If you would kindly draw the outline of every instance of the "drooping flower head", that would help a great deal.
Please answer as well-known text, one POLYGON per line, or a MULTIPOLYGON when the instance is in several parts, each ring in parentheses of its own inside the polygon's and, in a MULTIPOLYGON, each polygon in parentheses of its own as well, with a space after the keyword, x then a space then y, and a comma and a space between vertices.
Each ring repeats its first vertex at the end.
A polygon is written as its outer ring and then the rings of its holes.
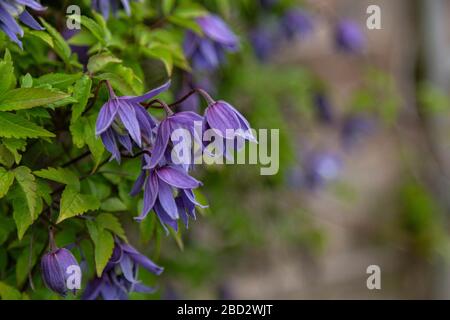
POLYGON ((110 98, 102 107, 99 112, 96 124, 96 135, 101 137, 106 149, 112 154, 112 158, 120 162, 121 158, 118 143, 131 153, 133 142, 141 148, 143 141, 147 144, 151 144, 153 140, 153 130, 156 126, 156 122, 140 103, 151 98, 168 89, 170 85, 170 80, 163 85, 155 89, 151 90, 143 95, 134 97, 128 96, 117 97, 111 87, 109 87, 110 94, 110 98))
POLYGON ((285 35, 289 39, 296 37, 303 37, 309 34, 313 29, 313 19, 309 13, 301 9, 294 9, 286 12, 283 16, 281 21, 281 25, 285 35))
POLYGON ((127 15, 131 15, 130 0, 92 0, 92 8, 98 12, 102 14, 105 19, 108 19, 111 11, 115 17, 121 6, 122 6, 125 11, 127 15))
MULTIPOLYGON (((63 296, 65 296, 69 290, 68 285, 69 276, 77 271, 72 268, 80 268, 77 261, 70 251, 64 248, 53 248, 51 251, 43 255, 41 259, 41 265, 42 277, 47 287, 53 291, 63 296)), ((72 292, 76 293, 76 286, 73 287, 72 292)), ((75 279, 80 283, 82 279, 75 279)))
POLYGON ((132 246, 116 238, 113 253, 101 276, 95 278, 89 282, 83 294, 83 299, 88 300, 94 300, 101 296, 105 300, 127 300, 129 292, 153 293, 154 289, 143 284, 137 279, 138 269, 139 266, 157 275, 163 273, 163 268, 157 265, 144 255, 140 253, 132 246))
POLYGON ((191 31, 187 32, 184 43, 184 50, 185 54, 191 61, 194 68, 198 70, 215 70, 224 60, 225 56, 225 52, 235 52, 238 48, 238 37, 233 33, 222 19, 216 15, 210 14, 200 17, 196 20, 204 35, 201 36, 191 31))
POLYGON ((219 100, 220 101, 215 101, 209 104, 205 111, 203 125, 204 131, 211 129, 215 131, 219 136, 225 139, 233 139, 240 135, 243 139, 256 142, 256 138, 252 134, 250 125, 243 115, 232 106, 225 101, 219 100), (233 130, 235 134, 231 136, 228 134, 229 130, 233 130))
POLYGON ((142 188, 144 189, 144 201, 142 213, 135 219, 139 221, 144 219, 153 208, 160 221, 163 226, 169 226, 176 231, 178 225, 177 221, 180 217, 185 225, 188 226, 188 216, 195 218, 195 206, 203 207, 195 199, 192 189, 201 186, 201 182, 190 176, 182 167, 178 167, 174 165, 166 165, 152 169, 143 169, 135 183, 130 194, 135 195, 139 193, 142 188), (175 198, 174 193, 178 193, 175 198))
POLYGON ((0 28, 9 38, 11 40, 16 43, 22 48, 22 42, 18 39, 24 35, 23 30, 16 20, 17 16, 20 21, 29 27, 36 30, 42 30, 44 29, 31 15, 27 10, 27 7, 37 11, 42 11, 47 9, 35 0, 2 0, 0 3, 0 28))
POLYGON ((350 20, 342 20, 337 24, 335 32, 335 41, 338 49, 348 53, 360 53, 364 49, 366 42, 365 37, 362 30, 359 25, 355 22, 350 20))

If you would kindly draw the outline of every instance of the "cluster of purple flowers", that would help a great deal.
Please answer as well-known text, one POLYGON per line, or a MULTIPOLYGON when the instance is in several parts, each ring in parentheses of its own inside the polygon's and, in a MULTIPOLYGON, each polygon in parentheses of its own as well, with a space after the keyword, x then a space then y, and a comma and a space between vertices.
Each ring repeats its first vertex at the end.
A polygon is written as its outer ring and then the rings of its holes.
MULTIPOLYGON (((312 33, 314 29, 314 16, 306 10, 297 8, 293 8, 285 11, 281 18, 275 17, 276 23, 268 24, 267 21, 271 19, 265 14, 262 22, 258 24, 250 31, 249 38, 256 56, 261 61, 267 61, 276 51, 279 46, 282 39, 292 40, 296 38, 303 39, 312 33)), ((346 53, 361 53, 365 46, 365 37, 363 31, 357 23, 348 19, 342 19, 334 27, 334 42, 337 49, 346 53)))
POLYGON ((178 129, 185 129, 202 144, 201 138, 206 130, 211 129, 224 139, 237 139, 237 136, 227 136, 227 129, 236 130, 242 139, 256 141, 250 131, 250 123, 233 107, 224 101, 214 101, 208 95, 208 105, 203 116, 191 111, 185 111, 174 113, 165 104, 167 116, 160 121, 151 116, 140 103, 152 98, 161 92, 168 89, 169 82, 138 97, 117 97, 110 87, 110 99, 104 104, 99 113, 96 125, 96 134, 101 137, 106 149, 112 154, 112 158, 120 162, 121 156, 120 149, 132 155, 134 149, 139 149, 142 154, 142 169, 130 193, 135 196, 144 190, 144 203, 142 212, 136 219, 140 221, 146 217, 150 211, 154 211, 164 227, 170 227, 177 231, 179 218, 188 226, 188 217, 195 218, 195 206, 201 206, 195 199, 193 189, 200 187, 202 183, 188 174, 193 165, 176 163, 172 158, 172 152, 173 144, 171 140, 172 133, 178 129), (201 133, 196 127, 196 123, 201 125, 201 133))

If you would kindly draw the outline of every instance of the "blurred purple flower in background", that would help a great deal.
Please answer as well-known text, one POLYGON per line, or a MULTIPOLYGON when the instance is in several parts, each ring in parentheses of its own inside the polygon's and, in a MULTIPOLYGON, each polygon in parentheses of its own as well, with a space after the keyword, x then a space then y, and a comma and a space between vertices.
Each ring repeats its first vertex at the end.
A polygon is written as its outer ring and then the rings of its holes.
MULTIPOLYGON (((79 266, 77 261, 70 251, 64 248, 57 248, 55 247, 49 252, 43 255, 41 259, 41 265, 42 277, 47 287, 60 295, 64 296, 68 293, 67 282, 68 278, 71 274, 67 272, 69 267, 74 266, 79 266)), ((73 289, 73 293, 75 293, 77 289, 73 289)))
POLYGON ((366 117, 359 115, 350 115, 344 119, 342 124, 341 131, 341 143, 345 149, 349 149, 353 147, 359 143, 363 138, 369 135, 374 131, 375 127, 374 121, 366 117))
POLYGON ((323 93, 316 93, 314 96, 314 102, 315 112, 319 121, 325 124, 332 124, 334 121, 334 115, 333 111, 332 106, 327 96, 323 93))
POLYGON ((187 31, 183 46, 186 57, 191 60, 194 69, 201 70, 214 70, 225 60, 225 52, 235 52, 238 48, 238 38, 229 28, 226 24, 219 16, 210 14, 198 18, 196 20, 203 33, 203 37, 191 31, 187 31))
POLYGON ((363 32, 360 26, 356 22, 349 20, 341 20, 337 25, 335 31, 335 39, 337 47, 341 50, 348 53, 361 53, 364 48, 366 44, 366 40, 363 32))
MULTIPOLYGON (((79 62, 83 65, 85 69, 86 69, 89 58, 89 53, 88 55, 89 48, 88 46, 72 45, 71 43, 70 47, 72 52, 77 54, 79 62)), ((65 28, 61 33, 64 39, 68 40, 75 36, 75 35, 79 33, 79 30, 75 29, 71 29, 65 28)))
POLYGON ((308 189, 315 190, 324 186, 329 182, 335 180, 338 176, 340 172, 342 165, 342 161, 335 153, 326 151, 319 151, 315 152, 312 152, 306 156, 305 160, 303 164, 304 180, 304 184, 308 189))
POLYGON ((301 9, 293 9, 287 11, 283 16, 281 22, 281 26, 285 36, 289 39, 296 37, 303 37, 311 33, 313 29, 313 19, 311 15, 307 12, 301 9))
POLYGON ((263 24, 258 26, 250 32, 249 38, 253 48, 255 54, 258 59, 263 62, 268 61, 278 47, 279 38, 277 34, 272 27, 263 24))
POLYGON ((105 19, 108 19, 111 11, 112 11, 113 15, 116 16, 120 8, 120 3, 128 16, 129 15, 131 14, 130 1, 136 1, 134 0, 92 0, 92 7, 95 11, 100 12, 105 19))
POLYGON ((159 275, 163 272, 163 268, 157 265, 144 255, 140 253, 132 246, 120 240, 115 239, 115 246, 112 255, 101 276, 95 278, 89 282, 83 294, 83 300, 95 300, 100 296, 106 300, 127 300, 129 292, 153 293, 155 289, 142 284, 137 278, 138 268, 140 266, 152 273, 159 275))
POLYGON ((7 35, 9 39, 17 44, 22 48, 22 42, 18 39, 24 35, 23 30, 17 22, 16 19, 18 17, 20 21, 29 27, 36 30, 45 30, 32 16, 27 10, 26 8, 30 8, 37 11, 44 11, 46 8, 36 1, 32 0, 2 0, 0 3, 0 29, 7 35))

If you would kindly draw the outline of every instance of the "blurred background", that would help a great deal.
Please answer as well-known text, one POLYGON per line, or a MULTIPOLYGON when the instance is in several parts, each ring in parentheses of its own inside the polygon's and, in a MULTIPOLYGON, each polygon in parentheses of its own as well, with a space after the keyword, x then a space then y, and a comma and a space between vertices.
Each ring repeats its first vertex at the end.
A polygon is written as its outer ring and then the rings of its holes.
MULTIPOLYGON (((450 203, 449 81, 450 1, 361 0, 297 1, 252 1, 227 1, 219 10, 241 40, 240 53, 227 56, 226 67, 199 80, 218 96, 231 102, 245 114, 254 128, 275 128, 280 130, 280 170, 276 176, 260 176, 258 166, 206 166, 195 173, 206 184, 200 202, 211 204, 182 235, 183 242, 165 238, 153 255, 159 257, 167 272, 158 278, 159 292, 151 297, 167 299, 188 298, 261 299, 352 298, 450 298, 449 240, 447 226, 450 203), (378 265, 381 269, 381 290, 368 290, 366 285, 368 265, 378 265), (381 29, 369 30, 366 25, 368 5, 377 5, 381 10, 381 29)), ((144 233, 135 237, 145 247, 146 240, 144 233)))

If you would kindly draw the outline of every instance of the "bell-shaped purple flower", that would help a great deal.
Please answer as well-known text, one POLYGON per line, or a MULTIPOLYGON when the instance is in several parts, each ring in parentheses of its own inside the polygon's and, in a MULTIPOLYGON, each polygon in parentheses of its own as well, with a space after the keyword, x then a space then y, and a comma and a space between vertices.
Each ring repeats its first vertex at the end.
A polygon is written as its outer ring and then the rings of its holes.
MULTIPOLYGON (((80 269, 77 261, 70 251, 64 248, 55 248, 42 256, 41 263, 42 278, 47 287, 53 291, 63 296, 65 296, 69 290, 68 286, 69 278, 75 272, 79 271, 80 269)), ((76 286, 71 289, 74 294, 76 291, 76 286)), ((76 281, 81 282, 81 279, 75 279, 76 281)), ((81 272, 79 274, 81 277, 81 272)))
POLYGON ((219 136, 225 139, 235 139, 237 135, 246 140, 257 142, 256 138, 252 134, 250 125, 243 115, 232 106, 224 101, 220 100, 212 103, 206 108, 204 116, 203 127, 204 131, 211 129, 215 131, 219 136), (229 134, 230 130, 235 133, 229 134))
POLYGON ((190 59, 194 68, 198 70, 214 70, 224 61, 225 53, 226 51, 233 52, 238 49, 238 38, 229 28, 223 20, 218 16, 209 14, 198 18, 196 20, 203 33, 203 37, 191 31, 187 32, 183 46, 186 57, 190 59))
POLYGON ((193 112, 185 112, 180 112, 170 115, 161 121, 158 126, 155 143, 153 148, 151 152, 151 157, 147 166, 145 167, 149 169, 154 168, 159 164, 166 152, 169 146, 170 138, 173 131, 177 129, 184 129, 189 131, 191 135, 194 139, 198 140, 200 139, 198 130, 196 130, 196 123, 201 124, 204 118, 193 112))
POLYGON ((163 225, 168 225, 177 230, 177 220, 181 217, 186 224, 186 213, 188 212, 194 219, 196 214, 192 212, 196 205, 200 205, 195 200, 192 189, 201 186, 201 182, 190 176, 181 168, 171 165, 167 165, 149 170, 143 170, 134 185, 130 194, 135 195, 139 193, 142 188, 144 189, 144 201, 142 213, 135 219, 139 221, 144 219, 153 208, 163 225), (178 197, 174 199, 174 192, 178 190, 178 197), (181 208, 185 210, 180 214, 181 208))
POLYGON ((23 30, 17 22, 15 17, 18 17, 20 21, 29 27, 36 30, 45 30, 29 13, 26 8, 30 8, 37 11, 42 11, 46 9, 46 8, 36 1, 32 0, 4 0, 0 2, 0 29, 8 36, 10 40, 18 44, 22 49, 22 44, 19 38, 23 36, 24 33, 23 30))
POLYGON ((97 277, 90 281, 87 286, 82 298, 86 300, 95 300, 100 296, 105 300, 127 300, 129 292, 153 293, 155 289, 144 285, 137 279, 138 269, 139 266, 157 275, 163 273, 163 268, 157 265, 147 257, 139 252, 132 246, 120 240, 116 239, 113 254, 103 272, 101 277, 97 277))
POLYGON ((350 20, 341 20, 336 27, 335 35, 335 39, 337 47, 341 50, 348 53, 359 53, 365 48, 366 40, 363 32, 359 25, 355 22, 350 20))
POLYGON ((108 19, 111 11, 112 11, 113 15, 116 16, 119 10, 120 6, 122 6, 125 11, 127 15, 131 15, 130 0, 92 0, 92 8, 96 11, 101 13, 106 20, 108 19))
POLYGON ((303 37, 311 33, 313 29, 313 19, 309 13, 301 9, 294 9, 286 12, 283 16, 281 22, 282 29, 285 35, 289 39, 296 37, 303 37))
POLYGON ((168 89, 170 85, 170 80, 163 85, 148 92, 141 96, 133 97, 127 96, 117 97, 111 87, 109 87, 110 93, 110 98, 102 107, 99 112, 96 124, 96 135, 100 136, 106 149, 112 154, 112 158, 120 162, 120 153, 118 143, 130 152, 132 148, 132 140, 137 146, 142 147, 142 140, 148 145, 152 144, 153 138, 153 128, 156 127, 156 122, 140 103, 151 98, 168 89))

